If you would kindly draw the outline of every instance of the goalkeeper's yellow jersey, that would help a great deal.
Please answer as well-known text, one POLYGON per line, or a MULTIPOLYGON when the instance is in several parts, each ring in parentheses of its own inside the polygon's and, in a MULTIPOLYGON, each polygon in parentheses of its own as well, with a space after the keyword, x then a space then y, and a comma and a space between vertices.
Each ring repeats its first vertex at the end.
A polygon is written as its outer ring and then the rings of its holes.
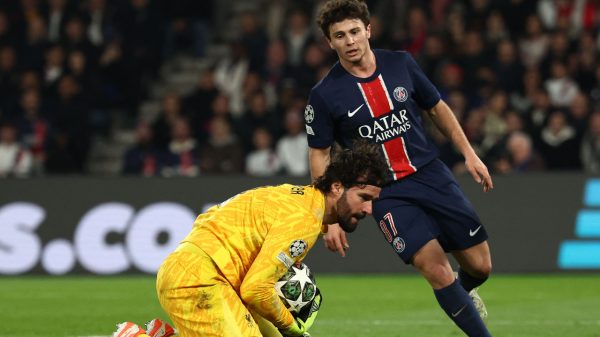
POLYGON ((220 271, 239 294, 248 307, 278 326, 289 326, 293 321, 293 317, 278 298, 274 288, 275 283, 294 262, 301 261, 317 239, 322 229, 325 204, 325 198, 323 193, 311 186, 297 186, 286 184, 277 186, 261 187, 241 193, 211 208, 205 213, 198 216, 191 232, 183 241, 191 243, 199 247, 210 256, 220 271))

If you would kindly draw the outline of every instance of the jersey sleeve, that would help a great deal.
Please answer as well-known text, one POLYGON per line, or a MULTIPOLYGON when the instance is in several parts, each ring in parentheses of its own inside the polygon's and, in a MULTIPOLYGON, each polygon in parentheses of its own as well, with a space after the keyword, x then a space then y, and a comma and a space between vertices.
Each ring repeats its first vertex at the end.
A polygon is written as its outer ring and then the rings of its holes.
POLYGON ((332 116, 326 103, 322 98, 316 88, 313 88, 309 96, 308 104, 305 109, 305 116, 306 130, 308 145, 313 148, 325 148, 331 146, 334 141, 334 133, 332 116))
POLYGON ((290 212, 290 207, 280 205, 277 217, 267 234, 261 250, 243 280, 240 291, 243 300, 249 308, 274 324, 277 328, 284 328, 293 324, 294 318, 279 298, 275 290, 275 283, 288 269, 292 264, 302 260, 308 251, 314 244, 319 234, 318 226, 311 226, 308 214, 297 209, 290 212))
POLYGON ((405 52, 408 70, 414 85, 415 93, 415 100, 422 109, 429 110, 439 102, 440 98, 440 93, 423 72, 422 70, 410 54, 405 52))

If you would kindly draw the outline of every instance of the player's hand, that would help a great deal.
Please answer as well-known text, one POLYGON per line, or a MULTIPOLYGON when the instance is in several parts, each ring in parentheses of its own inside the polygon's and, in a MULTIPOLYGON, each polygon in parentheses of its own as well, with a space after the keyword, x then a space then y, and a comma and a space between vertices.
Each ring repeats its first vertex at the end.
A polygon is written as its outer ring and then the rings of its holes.
POLYGON ((337 252, 343 257, 345 257, 345 251, 350 247, 346 238, 346 234, 337 223, 335 224, 328 225, 328 230, 323 236, 324 243, 326 248, 333 252, 337 252))
POLYGON ((312 301, 305 306, 299 313, 296 317, 296 319, 307 331, 313 325, 315 320, 317 316, 322 303, 322 296, 319 288, 316 288, 316 292, 315 296, 312 301))
POLYGON ((279 331, 283 337, 310 337, 310 334, 304 329, 300 326, 298 321, 296 319, 293 324, 289 327, 284 329, 279 329, 279 331))
POLYGON ((306 331, 311 328, 318 314, 322 301, 322 296, 319 289, 317 287, 315 296, 312 301, 303 308, 295 318, 294 324, 286 329, 280 329, 280 333, 281 333, 283 337, 310 337, 310 334, 306 331))
POLYGON ((475 181, 483 186, 483 191, 487 192, 493 189, 493 182, 488 170, 486 166, 480 159, 477 155, 473 155, 473 156, 466 158, 465 163, 466 168, 472 176, 475 181))

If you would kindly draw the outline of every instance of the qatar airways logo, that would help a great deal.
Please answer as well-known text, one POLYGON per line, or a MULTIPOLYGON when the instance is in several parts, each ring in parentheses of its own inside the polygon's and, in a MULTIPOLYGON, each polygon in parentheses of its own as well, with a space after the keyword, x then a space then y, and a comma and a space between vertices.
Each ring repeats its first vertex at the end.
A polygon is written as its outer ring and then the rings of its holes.
POLYGON ((358 129, 360 136, 364 138, 374 139, 377 144, 395 138, 408 131, 411 127, 410 121, 406 115, 407 111, 404 109, 397 112, 392 112, 386 115, 373 120, 370 124, 360 126, 358 129))

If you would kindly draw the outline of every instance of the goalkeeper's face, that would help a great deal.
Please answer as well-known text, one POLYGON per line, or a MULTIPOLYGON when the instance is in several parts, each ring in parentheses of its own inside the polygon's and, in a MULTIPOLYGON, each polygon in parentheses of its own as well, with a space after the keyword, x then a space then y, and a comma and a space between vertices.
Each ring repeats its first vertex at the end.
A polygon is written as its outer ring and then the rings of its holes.
POLYGON ((337 202, 337 208, 338 222, 341 228, 346 232, 353 232, 358 225, 359 221, 368 215, 372 214, 372 201, 378 198, 381 188, 371 185, 365 185, 363 186, 355 186, 345 190, 337 202))

